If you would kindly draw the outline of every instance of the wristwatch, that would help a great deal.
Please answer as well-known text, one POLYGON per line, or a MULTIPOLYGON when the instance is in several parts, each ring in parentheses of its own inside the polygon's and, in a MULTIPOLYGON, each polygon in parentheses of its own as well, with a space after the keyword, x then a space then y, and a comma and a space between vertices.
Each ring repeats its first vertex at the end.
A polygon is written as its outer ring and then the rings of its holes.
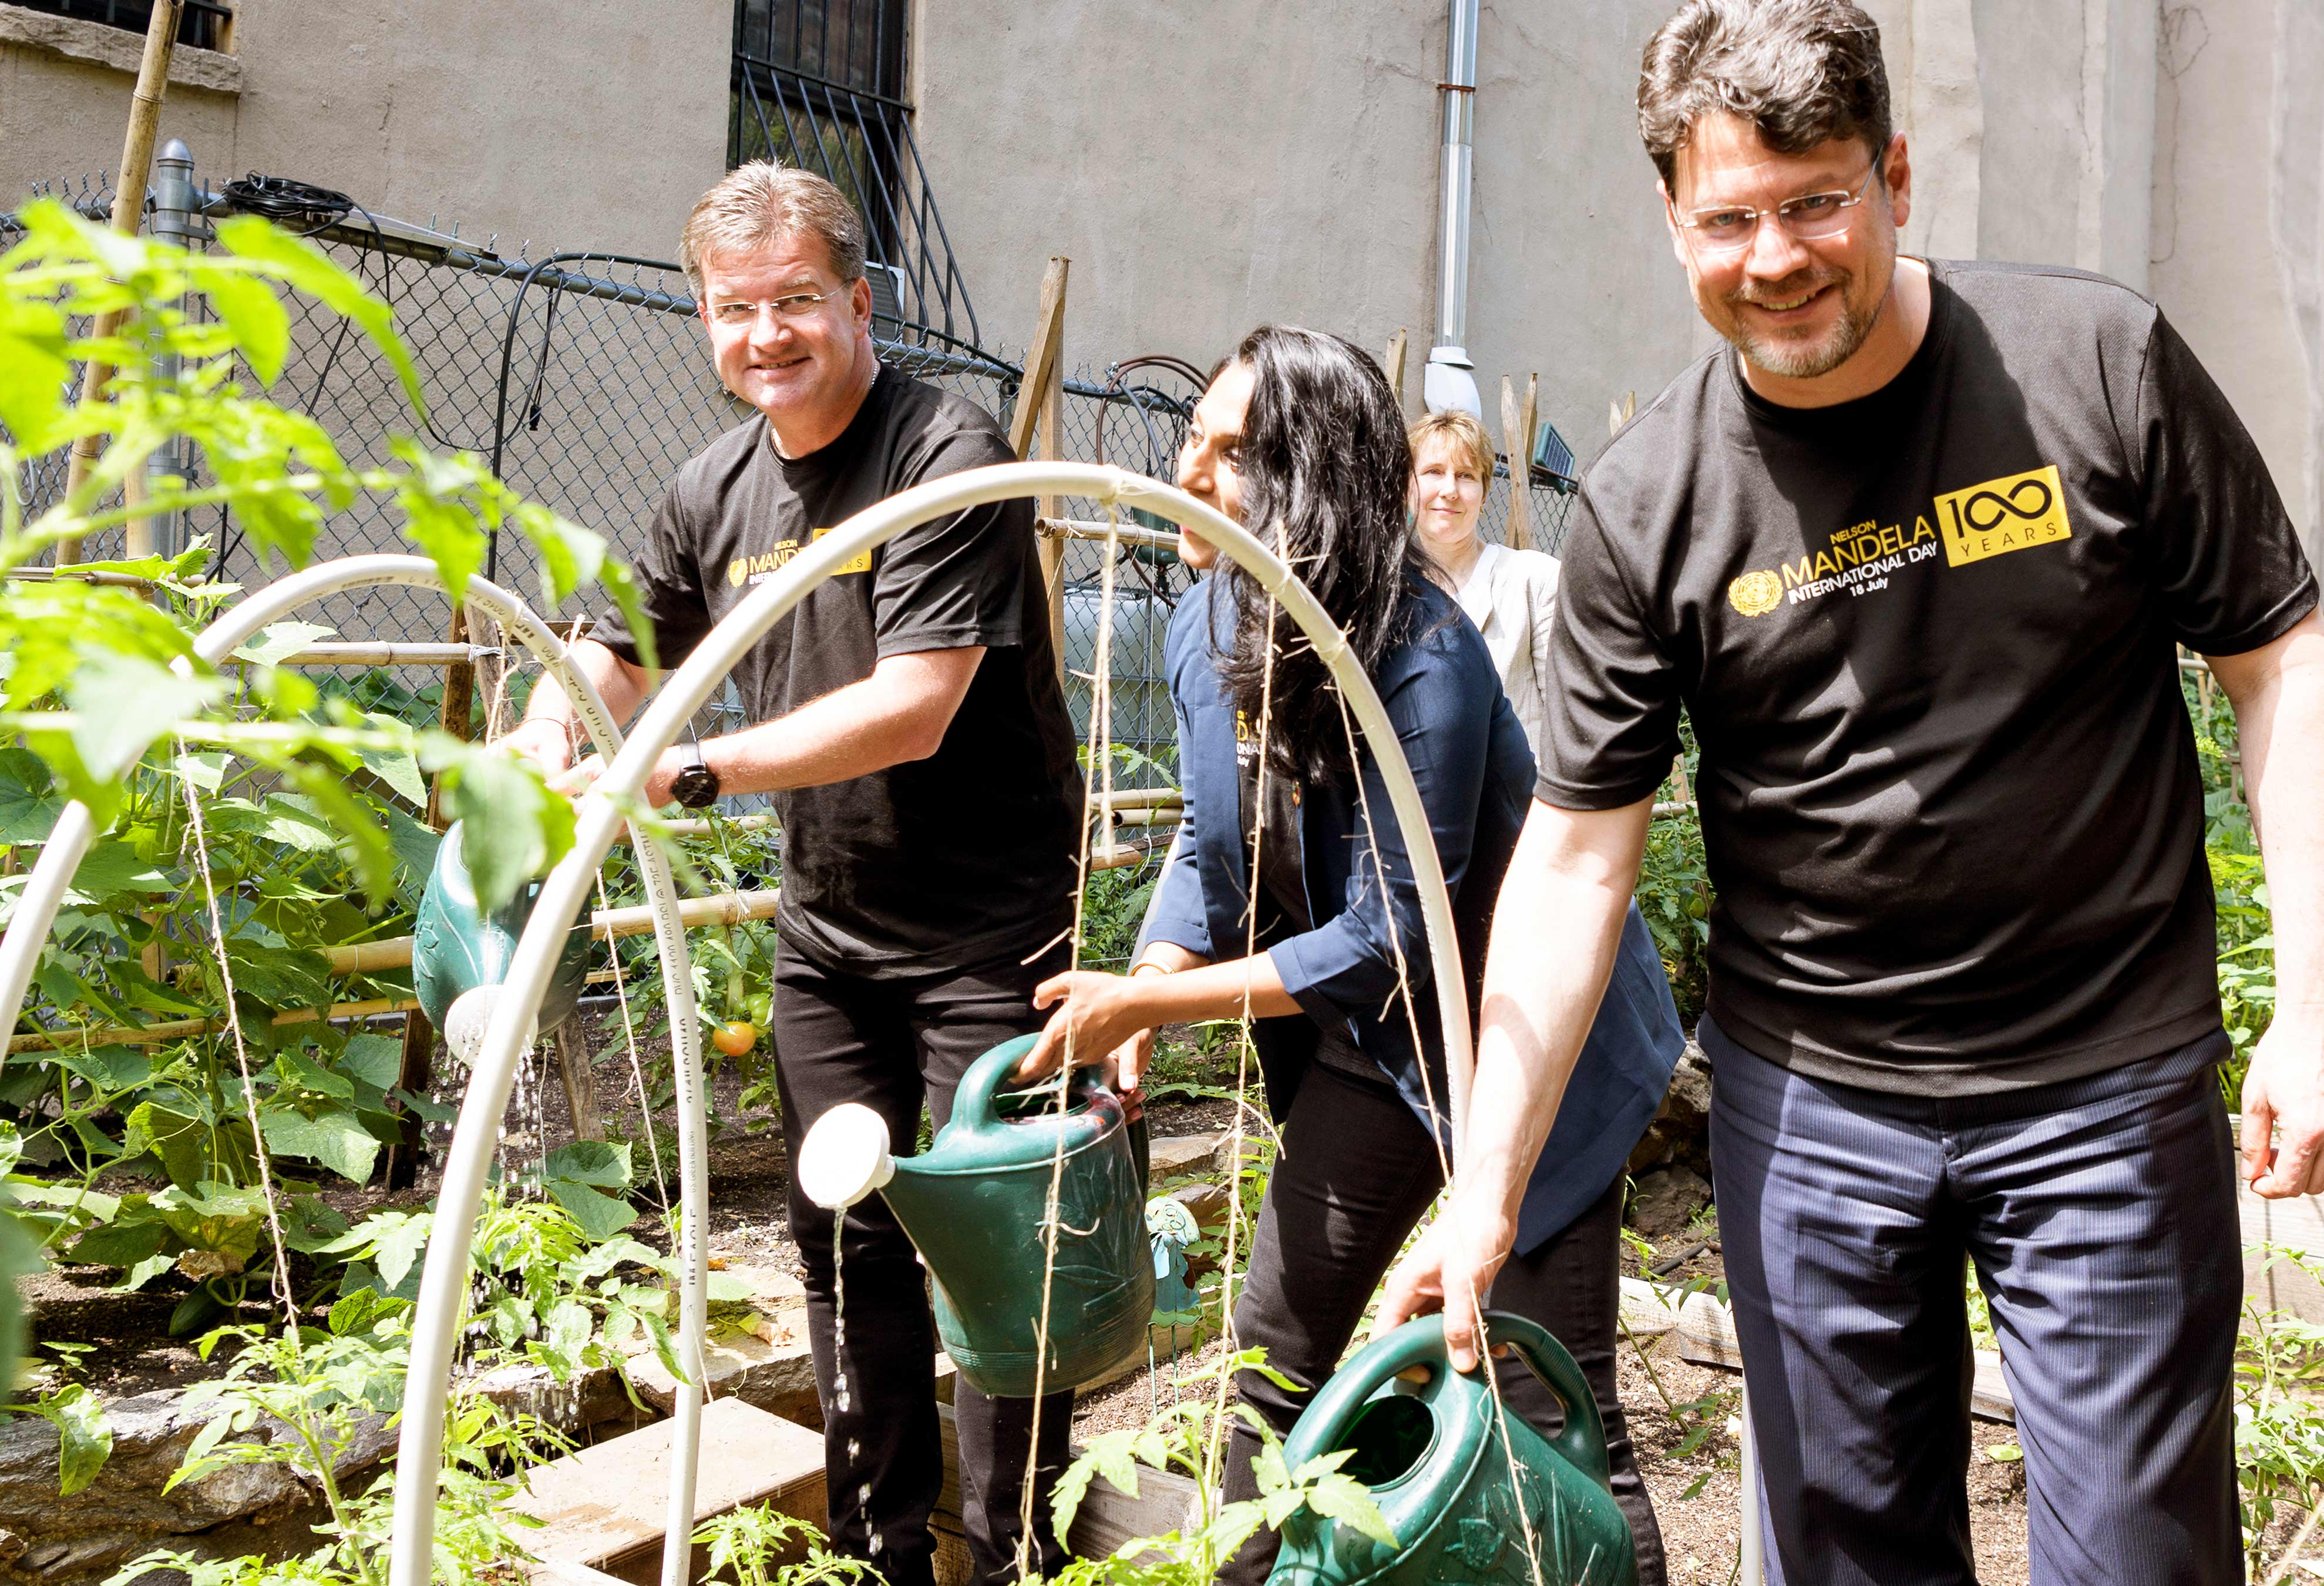
POLYGON ((698 742, 689 742, 677 747, 685 763, 672 782, 672 796, 679 806, 690 809, 705 808, 715 803, 720 795, 721 786, 717 774, 706 764, 698 742))

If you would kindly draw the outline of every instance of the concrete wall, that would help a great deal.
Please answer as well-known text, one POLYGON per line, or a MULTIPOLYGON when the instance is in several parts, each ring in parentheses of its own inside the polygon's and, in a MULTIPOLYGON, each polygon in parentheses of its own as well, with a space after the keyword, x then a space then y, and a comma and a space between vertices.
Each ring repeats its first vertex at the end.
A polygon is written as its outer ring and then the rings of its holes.
MULTIPOLYGON (((1132 0, 1026 0, 1000 13, 945 0, 922 0, 915 18, 913 67, 920 141, 989 343, 1017 346, 1030 337, 1042 264, 1054 253, 1074 259, 1066 329, 1069 363, 1167 351, 1205 364, 1264 319, 1334 329, 1377 351, 1399 327, 1411 335, 1406 400, 1415 406, 1434 320, 1438 118, 1446 12, 1439 0, 1302 0, 1276 5, 1154 5, 1132 0)), ((1541 373, 1543 412, 1585 456, 1605 438, 1607 402, 1629 389, 1648 399, 1692 355, 1697 327, 1664 233, 1650 166, 1637 147, 1627 88, 1666 0, 1572 0, 1554 9, 1513 0, 1482 11, 1469 344, 1495 431, 1501 375, 1541 373)))
POLYGON ((2314 554, 2324 517, 2324 12, 2309 0, 1868 0, 1882 30, 1899 116, 1914 152, 1917 210, 1906 229, 1907 246, 1940 255, 2062 263, 2100 272, 2154 296, 2237 407, 2314 554))
MULTIPOLYGON (((346 0, 239 0, 228 52, 184 51, 162 111, 162 135, 184 137, 212 182, 256 171, 334 187, 399 219, 460 223, 463 236, 499 235, 503 246, 589 247, 669 257, 690 202, 724 168, 732 0, 659 0, 647 7, 615 0, 401 0, 392 6, 346 0)), ((140 41, 134 34, 0 5, 0 202, 11 202, 35 180, 110 170, 118 162, 140 41)))

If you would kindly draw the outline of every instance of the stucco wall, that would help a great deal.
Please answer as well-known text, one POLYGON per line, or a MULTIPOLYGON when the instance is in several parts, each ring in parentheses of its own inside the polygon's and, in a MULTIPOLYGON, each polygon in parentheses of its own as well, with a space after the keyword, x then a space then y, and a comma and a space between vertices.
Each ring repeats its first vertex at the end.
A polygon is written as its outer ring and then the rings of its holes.
MULTIPOLYGON (((239 93, 173 83, 163 108, 161 135, 185 138, 204 177, 216 182, 254 171, 335 187, 400 219, 460 224, 463 235, 669 256, 687 207, 724 166, 732 0, 658 0, 649 7, 612 0, 401 1, 390 6, 347 0, 239 0, 232 41, 239 93)), ((7 38, 35 31, 32 14, 0 3, 0 190, 10 202, 35 180, 111 169, 117 162, 134 72, 67 58, 52 46, 7 38)))
MULTIPOLYGON (((1160 351, 1206 362, 1253 325, 1273 318, 1338 331, 1377 351, 1400 326, 1411 336, 1406 397, 1415 406, 1434 319, 1438 101, 1446 22, 1440 0, 1310 0, 1277 5, 1157 6, 1130 0, 1028 0, 1002 11, 924 0, 916 14, 913 53, 919 134, 955 250, 964 261, 988 342, 1017 346, 1030 337, 1043 263, 1054 253, 1072 257, 1066 356, 1074 364, 1160 351)), ((1550 14, 1534 4, 1487 5, 1482 14, 1469 342, 1491 426, 1498 433, 1499 377, 1540 372, 1544 413, 1585 456, 1605 438, 1607 401, 1629 389, 1648 399, 1692 355, 1696 331, 1631 121, 1628 94, 1645 39, 1666 11, 1664 0, 1578 0, 1550 14)))

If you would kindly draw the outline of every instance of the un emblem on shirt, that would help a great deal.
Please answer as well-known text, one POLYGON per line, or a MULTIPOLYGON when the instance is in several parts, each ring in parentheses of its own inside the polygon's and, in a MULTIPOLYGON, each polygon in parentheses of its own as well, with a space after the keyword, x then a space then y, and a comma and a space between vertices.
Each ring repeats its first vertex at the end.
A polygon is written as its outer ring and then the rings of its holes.
POLYGON ((1784 600, 1784 582, 1776 571, 1755 570, 1735 578, 1729 586, 1728 596, 1734 608, 1744 617, 1753 617, 1775 610, 1784 600))

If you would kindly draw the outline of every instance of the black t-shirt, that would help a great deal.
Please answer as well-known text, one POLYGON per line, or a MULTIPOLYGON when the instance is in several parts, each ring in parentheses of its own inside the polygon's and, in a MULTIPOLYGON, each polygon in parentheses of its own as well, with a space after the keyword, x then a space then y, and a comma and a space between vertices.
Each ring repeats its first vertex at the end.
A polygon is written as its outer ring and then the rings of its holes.
MULTIPOLYGON (((1070 926, 1083 789, 1073 729, 1058 679, 1029 500, 985 506, 906 530, 816 588, 737 665, 732 676, 753 723, 771 720, 869 675, 884 656, 982 646, 987 651, 936 754, 845 781, 773 795, 782 830, 783 880, 778 929, 802 952, 829 965, 873 977, 963 967, 1031 952, 1070 926)), ((992 420, 971 403, 883 367, 850 426, 828 446, 796 461, 780 456, 762 416, 727 434, 680 469, 654 520, 636 570, 665 666, 678 665, 712 627, 815 537, 912 484, 1014 457, 992 420)), ((616 613, 592 634, 633 662, 636 650, 616 613)))
POLYGON ((1563 808, 1613 808, 1648 797, 1669 770, 1683 705, 1702 751, 1697 788, 1716 907, 1711 919, 1710 1011, 1745 1048, 1806 1074, 1879 1090, 1934 1095, 2007 1090, 2079 1076, 2186 1044, 2218 1026, 2212 893, 2203 854, 2200 781, 2172 647, 2238 654, 2276 639, 2316 604, 2316 583, 2256 449, 2223 396, 2153 304, 2113 282, 2071 271, 1936 263, 1927 336, 1904 371, 1876 394, 1821 410, 1780 408, 1752 394, 1724 349, 1684 373, 1591 465, 1565 542, 1539 798, 1563 808))

